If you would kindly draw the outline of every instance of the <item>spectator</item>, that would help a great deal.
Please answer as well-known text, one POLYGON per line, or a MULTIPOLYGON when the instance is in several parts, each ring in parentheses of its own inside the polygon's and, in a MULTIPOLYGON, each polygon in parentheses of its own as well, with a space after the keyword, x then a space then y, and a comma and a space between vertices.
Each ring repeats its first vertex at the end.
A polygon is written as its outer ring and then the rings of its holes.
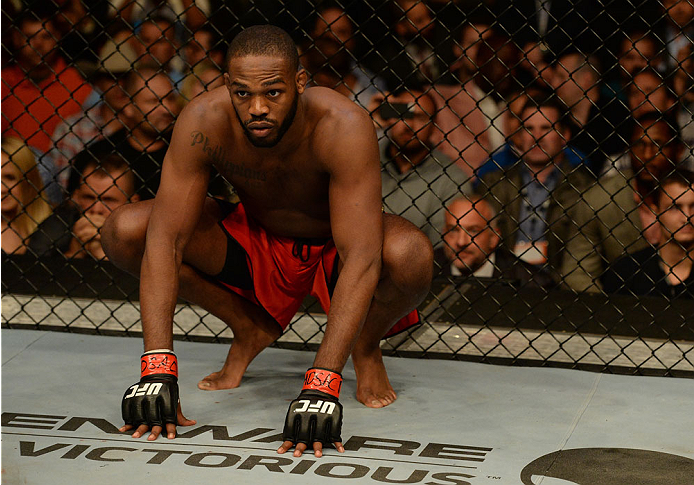
POLYGON ((177 66, 175 61, 178 44, 175 35, 173 22, 165 17, 148 17, 141 24, 132 43, 138 57, 137 66, 155 67, 166 72, 176 88, 183 79, 184 75, 181 67, 177 66))
POLYGON ((674 92, 670 88, 659 72, 651 68, 648 68, 635 74, 629 86, 627 104, 633 117, 638 117, 648 112, 653 111, 660 113, 665 113, 675 108, 677 103, 677 98, 674 92))
POLYGON ((370 68, 384 77, 388 87, 392 91, 398 90, 404 85, 418 84, 422 85, 437 82, 447 73, 439 52, 449 41, 449 32, 438 23, 433 12, 427 3, 420 0, 388 0, 390 18, 382 21, 390 27, 385 31, 381 23, 378 33, 370 38, 374 46, 374 55, 369 56, 370 68), (389 33, 384 36, 384 31, 389 33))
POLYGON ((28 248, 40 257, 56 256, 61 254, 69 258, 81 258, 92 257, 99 260, 105 257, 101 244, 99 230, 110 213, 123 204, 140 200, 135 193, 135 177, 126 162, 117 155, 109 154, 100 159, 85 150, 78 157, 73 168, 70 198, 55 210, 54 214, 47 218, 38 228, 30 240, 28 248))
POLYGON ((669 70, 678 69, 682 69, 681 63, 687 56, 691 56, 692 48, 694 41, 694 4, 689 0, 661 0, 664 13, 667 20, 664 33, 665 45, 665 56, 666 66, 669 70))
MULTIPOLYGON (((476 184, 489 173, 514 166, 521 160, 519 149, 523 132, 521 124, 523 109, 531 98, 538 98, 552 96, 551 92, 533 85, 509 95, 510 101, 502 114, 504 131, 507 135, 507 142, 476 170, 475 174, 477 178, 476 184)), ((563 151, 563 155, 570 165, 577 166, 584 164, 587 156, 578 149, 567 144, 563 151)))
POLYGON ((485 94, 497 102, 499 112, 503 111, 507 101, 511 99, 511 94, 526 86, 520 83, 516 72, 522 58, 522 53, 520 49, 511 38, 496 28, 492 28, 490 33, 480 45, 477 55, 477 62, 478 70, 476 74, 475 81, 485 94))
POLYGON ((317 7, 313 24, 309 32, 309 45, 304 47, 301 59, 302 64, 309 72, 312 84, 328 87, 341 93, 366 108, 374 95, 385 92, 386 88, 385 82, 362 65, 356 62, 356 36, 354 26, 346 11, 338 3, 326 2, 317 7))
POLYGON ((208 27, 202 27, 194 31, 188 41, 183 48, 184 57, 186 62, 188 71, 193 71, 198 64, 205 62, 211 62, 218 70, 224 68, 224 52, 215 29, 208 27))
POLYGON ((153 198, 159 185, 161 167, 167 150, 174 121, 180 109, 175 92, 168 76, 155 68, 145 67, 129 73, 125 80, 125 89, 131 101, 123 108, 123 120, 127 129, 118 131, 87 147, 86 150, 98 156, 105 153, 116 153, 126 161, 136 176, 137 192, 142 199, 153 198))
POLYGON ((566 244, 566 256, 563 261, 562 273, 565 284, 576 291, 599 291, 601 287, 600 277, 607 268, 627 252, 634 252, 649 245, 658 245, 660 234, 652 211, 654 194, 659 181, 675 168, 681 149, 681 144, 674 123, 652 111, 637 119, 633 124, 633 132, 630 138, 630 148, 623 158, 627 160, 600 178, 598 183, 585 192, 577 204, 570 208, 570 214, 579 231, 566 244))
POLYGON ((445 206, 450 199, 467 189, 467 177, 450 159, 440 152, 431 149, 428 141, 434 128, 432 121, 435 105, 432 99, 420 89, 408 89, 390 95, 375 114, 377 121, 384 127, 388 142, 382 151, 382 183, 384 207, 387 211, 401 216, 411 221, 425 232, 435 246, 441 242, 440 230, 443 225, 445 206))
POLYGON ((136 57, 130 46, 124 43, 119 45, 114 42, 107 42, 100 51, 99 62, 93 69, 90 79, 96 89, 95 93, 100 95, 99 101, 84 112, 77 113, 62 121, 55 129, 53 137, 55 147, 51 154, 58 172, 58 178, 63 188, 67 185, 68 169, 71 160, 89 144, 108 136, 123 128, 122 111, 129 101, 124 89, 124 75, 131 71, 136 57))
POLYGON ((554 287, 554 283, 550 275, 542 269, 523 261, 506 249, 499 246, 500 239, 496 226, 496 216, 491 205, 484 199, 477 196, 466 198, 456 198, 447 206, 443 236, 444 245, 435 251, 435 271, 442 276, 466 276, 500 278, 507 281, 518 287, 527 285, 548 288, 554 287))
POLYGON ((654 68, 658 68, 659 53, 661 49, 660 43, 652 33, 641 30, 636 30, 626 34, 621 42, 618 56, 619 76, 624 86, 637 73, 649 67, 654 68))
POLYGON ((31 7, 26 7, 15 22, 12 38, 15 55, 15 64, 2 70, 2 134, 15 134, 29 145, 39 150, 42 154, 48 152, 52 147, 51 135, 60 121, 80 111, 83 103, 91 92, 91 88, 74 67, 69 67, 59 53, 58 47, 59 33, 54 24, 56 9, 52 2, 34 2, 31 7))
POLYGON ((43 184, 37 168, 36 160, 33 153, 20 139, 12 137, 2 137, 2 144, 2 237, 2 253, 7 254, 25 254, 30 236, 34 233, 39 224, 51 214, 52 208, 43 196, 43 184))
POLYGON ((495 0, 491 7, 500 29, 512 37, 515 42, 528 53, 536 49, 551 56, 561 56, 567 48, 578 49, 582 52, 596 52, 606 37, 604 30, 606 26, 599 15, 604 8, 601 2, 594 0, 584 0, 573 2, 561 1, 499 0, 495 0))
POLYGON ((688 167, 694 168, 694 49, 691 45, 689 50, 683 53, 684 58, 681 63, 681 68, 676 71, 674 79, 674 83, 675 91, 680 99, 681 108, 678 112, 678 119, 681 129, 682 138, 686 148, 683 158, 688 167))
POLYGON ((460 30, 460 45, 454 45, 454 53, 458 60, 452 66, 458 81, 454 84, 436 84, 429 92, 436 102, 435 129, 432 134, 431 145, 450 157, 466 174, 471 175, 503 142, 503 135, 496 125, 500 118, 497 104, 491 97, 487 97, 475 81, 477 70, 477 56, 480 46, 492 32, 486 24, 468 24, 460 30))
POLYGON ((592 172, 596 175, 600 173, 607 154, 612 154, 620 151, 623 145, 617 139, 610 123, 602 114, 608 110, 602 101, 600 91, 601 77, 598 56, 587 56, 575 51, 570 51, 559 57, 554 70, 553 78, 553 86, 559 98, 570 110, 572 124, 574 128, 571 139, 571 147, 576 148, 580 154, 584 154, 584 161, 592 172))
POLYGON ((679 169, 661 181, 653 209, 657 215, 657 220, 661 235, 661 242, 657 248, 649 247, 618 260, 604 278, 604 288, 609 293, 618 293, 642 296, 662 296, 668 298, 694 298, 694 213, 694 172, 679 169))
POLYGON ((75 64, 81 61, 96 61, 96 52, 92 47, 99 44, 99 38, 104 32, 103 26, 108 25, 108 2, 86 2, 82 0, 52 0, 52 3, 59 5, 58 13, 53 20, 60 33, 60 51, 69 64, 75 64))
POLYGON ((567 109, 552 97, 546 97, 537 101, 529 100, 521 111, 522 129, 519 133, 518 142, 521 161, 514 166, 489 174, 482 179, 478 189, 499 213, 498 227, 502 238, 502 244, 523 260, 536 265, 549 264, 549 269, 554 272, 559 270, 564 253, 563 249, 573 229, 571 221, 566 212, 578 199, 583 191, 588 187, 590 179, 581 168, 574 168, 565 160, 564 151, 571 132, 563 122, 567 109))
POLYGON ((207 22, 209 7, 209 0, 109 0, 109 4, 115 12, 116 16, 130 25, 138 25, 148 17, 157 16, 166 19, 173 24, 181 19, 185 19, 185 26, 191 31, 195 31, 207 22))

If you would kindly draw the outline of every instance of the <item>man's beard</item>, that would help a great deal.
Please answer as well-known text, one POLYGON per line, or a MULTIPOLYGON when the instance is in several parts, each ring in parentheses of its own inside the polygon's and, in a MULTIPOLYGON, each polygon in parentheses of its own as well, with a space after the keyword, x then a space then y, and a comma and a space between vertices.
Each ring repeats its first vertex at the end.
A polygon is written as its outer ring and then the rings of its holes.
MULTIPOLYGON (((299 95, 295 92, 295 96, 289 111, 283 122, 278 128, 277 135, 273 138, 256 138, 252 132, 242 120, 235 106, 234 110, 246 136, 253 146, 260 148, 268 148, 276 146, 281 140, 293 123, 298 107, 298 101, 299 95)), ((265 121, 265 118, 257 118, 252 118, 249 122, 260 121, 265 121)))

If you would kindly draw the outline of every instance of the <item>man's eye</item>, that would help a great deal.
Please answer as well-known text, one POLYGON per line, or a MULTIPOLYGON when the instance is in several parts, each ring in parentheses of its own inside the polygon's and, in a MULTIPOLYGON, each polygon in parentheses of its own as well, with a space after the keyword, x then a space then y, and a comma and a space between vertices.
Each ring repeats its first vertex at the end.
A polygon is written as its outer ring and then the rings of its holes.
POLYGON ((248 92, 244 91, 237 91, 235 94, 239 97, 246 97, 248 96, 248 92))
POLYGON ((281 93, 281 91, 277 90, 271 90, 269 91, 268 92, 268 96, 272 97, 276 97, 280 95, 281 93))

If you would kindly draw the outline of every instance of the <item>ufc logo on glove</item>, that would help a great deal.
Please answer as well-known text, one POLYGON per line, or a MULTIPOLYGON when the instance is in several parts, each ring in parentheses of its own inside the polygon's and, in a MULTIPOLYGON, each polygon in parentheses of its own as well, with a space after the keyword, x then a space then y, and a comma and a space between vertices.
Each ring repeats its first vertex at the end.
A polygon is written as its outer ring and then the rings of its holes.
POLYGON ((123 399, 128 399, 136 396, 153 395, 157 395, 160 391, 163 383, 146 383, 141 386, 137 384, 130 387, 130 393, 125 395, 123 399))
POLYGON ((336 406, 335 402, 331 402, 319 400, 316 403, 312 404, 310 400, 303 399, 298 401, 301 407, 294 409, 294 413, 313 412, 318 412, 324 414, 332 414, 336 406))

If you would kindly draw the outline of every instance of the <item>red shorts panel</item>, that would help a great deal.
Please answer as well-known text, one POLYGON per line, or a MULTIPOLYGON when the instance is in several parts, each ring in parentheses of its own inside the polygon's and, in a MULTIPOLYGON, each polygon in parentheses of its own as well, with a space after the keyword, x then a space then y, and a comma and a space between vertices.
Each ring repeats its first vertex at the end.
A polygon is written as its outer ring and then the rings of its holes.
MULTIPOLYGON (((225 266, 224 274, 217 275, 220 282, 232 291, 265 309, 284 330, 295 316, 305 297, 309 294, 317 298, 326 314, 329 310, 332 291, 336 282, 338 255, 332 239, 326 239, 321 241, 290 238, 271 235, 247 216, 241 203, 230 206, 230 211, 220 223, 230 239, 228 243, 234 252, 245 251, 245 262, 251 282, 235 281, 236 276, 231 273, 244 273, 246 268, 241 268, 244 259, 241 254, 227 255, 227 263, 232 258, 235 264, 231 267, 225 266)), ((420 323, 418 312, 414 310, 392 327, 385 337, 392 336, 420 323)))

